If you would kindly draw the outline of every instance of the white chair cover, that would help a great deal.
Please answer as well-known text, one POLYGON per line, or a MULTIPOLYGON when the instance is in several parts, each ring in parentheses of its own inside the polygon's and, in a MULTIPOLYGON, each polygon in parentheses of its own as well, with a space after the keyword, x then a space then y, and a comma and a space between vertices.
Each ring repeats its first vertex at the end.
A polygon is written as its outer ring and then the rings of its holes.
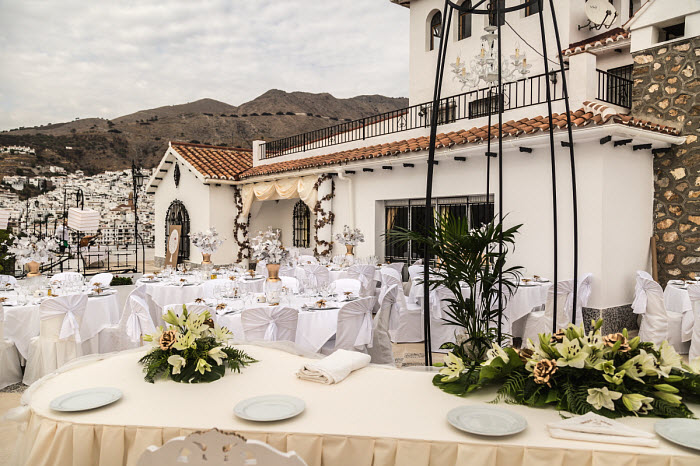
POLYGON ((247 309, 242 312, 241 319, 246 341, 278 341, 282 340, 291 341, 295 341, 298 318, 298 310, 291 308, 279 306, 247 309))
POLYGON ((422 265, 417 265, 415 264, 408 267, 409 278, 412 282, 413 279, 418 278, 422 276, 424 270, 424 266, 422 265))
POLYGON ((576 321, 576 325, 583 323, 583 318, 582 309, 587 306, 592 290, 592 282, 593 274, 587 272, 583 277, 579 279, 579 284, 577 294, 576 321))
POLYGON ((392 318, 398 321, 398 312, 397 293, 398 287, 395 285, 382 290, 379 297, 379 309, 373 320, 373 342, 372 347, 367 350, 371 357, 371 362, 375 364, 394 364, 393 347, 390 339, 389 330, 392 318))
POLYGON ((298 263, 302 265, 316 265, 318 264, 318 260, 312 255, 300 255, 298 259, 298 263))
POLYGON ((684 333, 689 332, 691 337, 690 340, 691 342, 689 352, 689 362, 700 356, 700 285, 696 284, 688 285, 688 291, 693 309, 692 313, 693 317, 692 325, 689 326, 684 323, 683 329, 684 333))
POLYGON ((668 317, 664 302, 663 293, 660 285, 651 279, 638 275, 636 280, 635 297, 632 306, 634 313, 643 315, 639 333, 641 341, 649 341, 659 345, 667 339, 668 331, 668 317))
POLYGON ((113 278, 113 274, 109 273, 100 273, 91 278, 89 282, 90 288, 98 284, 102 287, 106 287, 110 286, 113 278))
POLYGON ((3 334, 4 326, 4 317, 1 304, 0 307, 0 390, 8 386, 22 381, 21 358, 17 349, 13 342, 5 339, 3 334))
POLYGON ((72 336, 77 343, 81 343, 82 339, 80 332, 80 324, 87 305, 87 295, 83 294, 76 294, 57 297, 43 301, 40 306, 40 315, 41 320, 47 320, 59 316, 63 316, 63 320, 58 337, 61 340, 66 339, 72 336))
POLYGON ((364 264, 354 264, 348 270, 348 278, 360 280, 361 286, 360 295, 364 297, 370 296, 374 296, 375 286, 375 266, 364 264))
POLYGON ((280 269, 279 273, 280 277, 288 276, 289 277, 295 277, 296 279, 296 267, 290 266, 281 266, 280 269))
POLYGON ((82 279, 82 274, 81 274, 77 272, 62 272, 56 274, 52 276, 50 280, 51 282, 56 281, 57 281, 61 282, 65 280, 69 277, 81 277, 82 279))
POLYGON ((338 316, 338 321, 335 344, 335 349, 344 349, 346 350, 367 352, 367 347, 372 347, 372 334, 373 330, 371 309, 373 304, 372 298, 366 297, 344 304, 339 311, 338 316))
POLYGON ((443 319, 448 318, 448 314, 444 311, 449 305, 448 299, 454 298, 454 294, 448 289, 443 286, 439 286, 430 291, 429 298, 430 302, 431 332, 431 348, 433 352, 448 352, 439 348, 442 344, 448 342, 455 342, 455 331, 456 327, 445 322, 443 319))
MULTIPOLYGON (((554 286, 550 284, 547 294, 544 311, 535 311, 527 315, 522 338, 524 343, 528 338, 535 342, 538 340, 538 334, 543 333, 552 333, 552 325, 554 314, 554 307, 555 303, 554 292, 554 286)), ((570 321, 573 309, 573 280, 558 281, 556 302, 557 310, 557 329, 562 329, 566 327, 570 321)))
POLYGON ((637 275, 650 280, 653 280, 653 277, 648 272, 639 270, 638 272, 637 270, 637 275))
POLYGON ((350 278, 344 279, 339 279, 333 282, 333 285, 337 294, 341 296, 346 292, 350 292, 356 297, 360 296, 362 287, 359 280, 350 278))
POLYGON ((141 286, 132 291, 128 298, 124 314, 128 314, 125 325, 125 331, 131 342, 136 342, 140 341, 142 336, 154 333, 155 327, 150 314, 146 291, 146 286, 141 286))
POLYGON ((325 267, 317 264, 305 265, 303 267, 306 274, 312 285, 317 287, 326 285, 330 283, 330 274, 329 269, 325 267))
POLYGON ((405 265, 406 264, 399 262, 395 262, 397 263, 386 264, 381 267, 383 268, 387 268, 395 270, 399 275, 401 277, 402 277, 403 269, 405 265))
POLYGON ((295 294, 300 291, 299 281, 296 277, 292 276, 287 276, 279 275, 282 282, 284 287, 285 287, 293 293, 295 294))
MULTIPOLYGON (((419 342, 424 340, 422 317, 422 311, 419 305, 412 304, 411 307, 408 306, 399 275, 395 270, 388 268, 382 268, 382 292, 389 290, 392 286, 396 286, 395 298, 398 308, 398 312, 392 312, 390 319, 389 331, 392 342, 398 343, 419 342)), ((392 307, 396 310, 396 305, 392 307)), ((384 299, 391 299, 387 297, 384 299)))

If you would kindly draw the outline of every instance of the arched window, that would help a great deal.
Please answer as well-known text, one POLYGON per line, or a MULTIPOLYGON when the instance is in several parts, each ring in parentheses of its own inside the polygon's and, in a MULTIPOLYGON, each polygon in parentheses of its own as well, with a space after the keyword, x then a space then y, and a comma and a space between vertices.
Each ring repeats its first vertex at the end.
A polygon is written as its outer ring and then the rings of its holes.
POLYGON ((442 17, 440 11, 434 13, 431 19, 430 24, 430 28, 429 32, 430 36, 430 45, 429 50, 434 50, 440 44, 442 23, 442 17))
POLYGON ((180 225, 181 227, 180 241, 178 255, 178 263, 189 260, 190 246, 190 221, 188 213, 183 203, 179 200, 175 200, 170 205, 166 213, 165 226, 165 234, 166 252, 168 243, 170 226, 176 225, 180 225))
POLYGON ((293 246, 296 247, 308 248, 310 245, 310 210, 304 202, 300 200, 295 204, 293 212, 293 246))
POLYGON ((489 26, 497 26, 500 24, 502 27, 505 23, 505 9, 506 7, 505 0, 491 0, 488 5, 489 13, 489 26), (496 6, 498 1, 498 7, 496 6))
MULTIPOLYGON (((471 27, 472 17, 471 13, 459 10, 458 13, 458 40, 462 40, 471 37, 471 27)), ((467 0, 462 3, 463 6, 471 7, 471 0, 467 0)))

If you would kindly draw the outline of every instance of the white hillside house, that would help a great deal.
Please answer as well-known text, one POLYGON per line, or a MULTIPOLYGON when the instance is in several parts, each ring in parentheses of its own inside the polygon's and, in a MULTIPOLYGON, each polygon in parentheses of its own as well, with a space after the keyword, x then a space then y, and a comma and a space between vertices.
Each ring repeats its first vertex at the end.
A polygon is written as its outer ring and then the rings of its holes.
MULTIPOLYGON (((313 248, 317 254, 342 254, 342 246, 332 244, 332 237, 347 224, 360 229, 366 236, 355 253, 393 261, 414 262, 422 253, 411 245, 402 248, 385 244, 383 233, 394 226, 417 227, 423 219, 430 110, 439 37, 432 35, 435 24, 441 22, 442 0, 391 0, 398 4, 396 14, 410 14, 410 36, 406 38, 410 53, 410 108, 272 142, 254 141, 252 152, 231 148, 172 143, 150 181, 147 191, 155 193, 156 257, 163 257, 167 224, 184 224, 181 259, 200 263, 201 254, 190 246, 187 233, 215 226, 227 239, 212 260, 220 265, 245 260, 248 237, 270 226, 281 230, 284 245, 313 248)), ((507 224, 523 224, 512 260, 532 275, 553 275, 551 172, 545 86, 553 93, 558 188, 559 280, 572 278, 572 215, 569 150, 560 144, 567 136, 558 57, 552 30, 548 32, 547 54, 550 58, 550 75, 545 75, 537 12, 523 10, 502 16, 503 49, 526 54, 530 72, 505 86, 502 96, 488 96, 483 83, 477 88, 464 87, 453 70, 479 53, 484 27, 500 19, 486 15, 454 15, 440 109, 433 195, 435 210, 468 217, 474 226, 491 219, 498 204, 496 158, 487 157, 488 114, 500 102, 504 106, 503 201, 507 224), (486 172, 489 159, 491 164, 490 193, 487 188, 486 172)), ((555 1, 569 86, 578 184, 580 275, 591 272, 594 278, 589 307, 600 310, 630 305, 634 294, 634 271, 649 268, 654 196, 653 152, 684 142, 679 129, 656 124, 628 116, 632 101, 630 34, 626 24, 640 6, 639 1, 614 0, 617 17, 606 27, 591 30, 587 25, 584 0, 555 1)), ((521 0, 508 0, 503 3, 509 7, 521 0)))

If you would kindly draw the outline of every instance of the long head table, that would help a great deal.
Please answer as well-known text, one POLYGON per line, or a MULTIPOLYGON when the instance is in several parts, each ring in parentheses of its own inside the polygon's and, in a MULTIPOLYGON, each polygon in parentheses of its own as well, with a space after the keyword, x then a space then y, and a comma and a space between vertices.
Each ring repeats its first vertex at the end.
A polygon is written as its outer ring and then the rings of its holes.
MULTIPOLYGON (((144 350, 119 353, 106 359, 78 364, 60 374, 42 379, 28 390, 23 401, 28 407, 25 426, 17 444, 18 465, 133 465, 147 446, 161 444, 173 437, 215 427, 240 433, 248 438, 264 441, 281 450, 295 450, 311 465, 505 465, 666 465, 680 466, 700 464, 700 456, 662 440, 659 448, 651 448, 559 440, 548 437, 545 424, 562 419, 556 410, 504 405, 500 406, 524 415, 530 424, 525 431, 515 436, 498 439, 471 436, 451 427, 445 417, 449 410, 460 405, 483 404, 493 398, 494 392, 482 392, 463 399, 446 394, 431 386, 431 373, 370 366, 354 373, 338 385, 323 385, 296 379, 295 372, 309 359, 275 349, 256 346, 240 346, 260 362, 244 369, 243 374, 231 374, 211 384, 181 384, 170 381, 144 382, 138 361, 144 350), (255 423, 236 418, 232 412, 235 404, 248 397, 265 394, 286 394, 301 397, 306 403, 306 411, 296 418, 276 423, 255 423), (48 407, 51 400, 64 393, 96 386, 113 386, 123 390, 124 398, 113 405, 97 410, 74 414, 53 412, 48 407)), ((624 418, 622 423, 652 432, 655 419, 624 418)))

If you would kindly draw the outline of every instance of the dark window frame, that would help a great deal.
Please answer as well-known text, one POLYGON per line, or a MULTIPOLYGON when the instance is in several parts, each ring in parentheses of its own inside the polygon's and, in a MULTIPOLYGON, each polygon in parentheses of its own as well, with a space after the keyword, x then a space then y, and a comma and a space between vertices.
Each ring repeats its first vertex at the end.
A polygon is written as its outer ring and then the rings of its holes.
POLYGON ((499 15, 500 24, 501 26, 505 25, 505 9, 506 7, 505 0, 490 0, 488 8, 490 11, 488 15, 489 26, 497 26, 496 17, 497 16, 496 9, 496 2, 500 2, 500 8, 499 15))
POLYGON ((180 242, 178 253, 178 264, 190 259, 190 218, 187 210, 183 202, 176 199, 169 206, 165 218, 165 251, 167 251, 169 236, 169 227, 172 225, 181 225, 180 242))
MULTIPOLYGON (((525 8, 525 17, 527 17, 540 13, 542 5, 543 4, 539 2, 535 2, 535 3, 527 5, 525 8)), ((524 2, 530 1, 528 0, 524 0, 524 2)))
POLYGON ((430 51, 436 50, 435 49, 436 42, 435 39, 442 39, 433 32, 436 26, 442 27, 442 15, 440 11, 436 11, 432 16, 430 22, 429 32, 430 36, 430 51))
MULTIPOLYGON (((472 16, 470 13, 459 10, 458 13, 458 40, 463 40, 471 37, 472 33, 472 16)), ((471 7, 471 0, 467 0, 462 3, 462 5, 468 5, 468 7, 471 7)))
POLYGON ((300 199, 294 206, 293 211, 293 247, 306 248, 310 247, 310 229, 311 221, 310 210, 306 204, 300 199))

